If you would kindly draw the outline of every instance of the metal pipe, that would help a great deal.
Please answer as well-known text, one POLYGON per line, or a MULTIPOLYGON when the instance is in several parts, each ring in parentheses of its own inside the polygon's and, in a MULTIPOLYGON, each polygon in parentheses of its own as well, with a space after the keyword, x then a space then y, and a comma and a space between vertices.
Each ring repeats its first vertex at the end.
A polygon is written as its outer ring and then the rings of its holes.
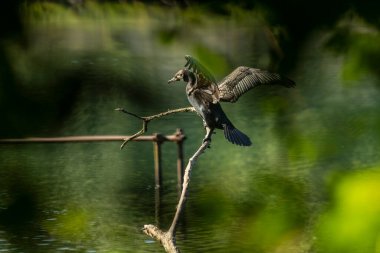
MULTIPOLYGON (((162 173, 161 150, 161 146, 163 142, 168 141, 177 143, 177 171, 178 189, 180 190, 182 186, 183 178, 184 165, 183 158, 183 142, 186 138, 181 129, 177 129, 174 135, 168 135, 156 134, 148 136, 139 136, 131 141, 151 141, 153 142, 155 178, 155 184, 158 189, 162 184, 162 173)), ((77 142, 89 142, 112 141, 122 141, 130 136, 112 135, 99 135, 97 136, 76 136, 54 137, 39 137, 17 138, 0 139, 0 144, 10 144, 33 143, 54 143, 77 142)), ((160 191, 157 193, 160 194, 160 191)))
POLYGON ((177 175, 178 189, 180 192, 182 188, 184 169, 184 163, 183 158, 184 160, 183 147, 183 142, 185 139, 185 137, 182 129, 177 129, 176 133, 174 134, 177 136, 178 140, 176 141, 177 143, 177 175))
MULTIPOLYGON (((49 143, 72 142, 87 142, 110 141, 122 141, 130 136, 110 135, 100 135, 98 136, 77 136, 55 137, 36 137, 20 138, 16 138, 0 139, 0 143, 6 144, 7 143, 49 143)), ((176 142, 182 140, 184 136, 178 136, 176 134, 172 135, 165 135, 167 136, 160 135, 161 141, 167 141, 176 142)), ((131 141, 157 141, 157 135, 152 135, 150 136, 139 136, 131 141)))
POLYGON ((163 142, 164 136, 163 136, 160 134, 154 134, 155 138, 153 143, 154 153, 154 159, 155 179, 155 187, 158 188, 162 185, 162 173, 161 150, 161 145, 163 142))

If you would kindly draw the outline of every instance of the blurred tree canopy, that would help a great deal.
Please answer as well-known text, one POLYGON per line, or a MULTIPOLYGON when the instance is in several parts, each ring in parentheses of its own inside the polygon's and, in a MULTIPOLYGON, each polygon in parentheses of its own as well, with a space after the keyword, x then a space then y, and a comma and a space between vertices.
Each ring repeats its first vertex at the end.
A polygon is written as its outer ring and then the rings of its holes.
MULTIPOLYGON (((380 1, 362 1, 358 0, 342 1, 303 1, 299 0, 285 1, 264 0, 250 1, 211 1, 189 0, 178 1, 172 0, 150 1, 122 1, 62 0, 52 1, 16 0, 6 2, 0 12, 0 35, 1 39, 0 56, 0 63, 3 67, 0 71, 0 81, 2 85, 0 95, 0 113, 7 115, 6 110, 9 110, 10 99, 24 108, 29 108, 28 100, 17 89, 15 74, 12 69, 10 55, 6 53, 5 45, 14 44, 22 48, 27 48, 29 43, 26 27, 30 21, 48 13, 61 10, 65 14, 81 16, 92 15, 96 17, 97 12, 105 11, 117 13, 116 9, 131 5, 154 6, 169 10, 173 9, 185 12, 189 19, 195 24, 198 17, 191 17, 192 12, 205 14, 209 13, 221 18, 233 15, 249 16, 254 9, 256 17, 261 17, 268 30, 266 34, 268 47, 271 54, 271 63, 265 67, 287 73, 292 70, 299 62, 299 54, 310 34, 323 29, 328 30, 330 34, 325 47, 345 58, 342 70, 342 76, 344 80, 361 79, 365 74, 379 78, 378 63, 380 59, 380 38, 379 34, 380 20, 377 12, 380 8, 380 1), (32 20, 25 16, 30 9, 34 11, 32 20), (39 7, 33 8, 34 4, 39 7)), ((228 65, 223 57, 214 54, 213 57, 204 57, 205 63, 211 66, 218 66, 214 70, 216 74, 224 73, 228 65), (219 64, 213 64, 212 59, 217 60, 219 64)), ((159 33, 159 39, 163 42, 169 42, 181 34, 180 27, 168 28, 159 33)), ((74 94, 77 86, 59 88, 63 93, 74 94)), ((75 83, 77 75, 66 76, 67 83, 75 83)), ((199 53, 207 56, 208 50, 198 46, 199 53)), ((70 108, 70 103, 64 109, 70 108)), ((39 107, 43 108, 43 102, 39 107)))
MULTIPOLYGON (((321 27, 334 25, 341 16, 348 11, 352 11, 369 23, 377 27, 380 27, 380 22, 378 12, 380 5, 379 1, 373 0, 364 1, 356 0, 345 1, 343 0, 329 1, 325 0, 319 1, 311 1, 293 0, 289 1, 263 0, 253 0, 237 1, 227 0, 222 2, 215 0, 208 1, 194 0, 186 0, 180 1, 172 0, 150 1, 100 0, 96 2, 103 3, 109 2, 118 3, 122 3, 137 2, 153 4, 169 7, 176 7, 187 8, 191 6, 200 6, 208 11, 223 15, 230 15, 230 5, 246 9, 260 8, 266 10, 270 22, 280 24, 286 27, 291 37, 297 42, 301 42, 305 35, 321 27)), ((35 0, 16 0, 5 3, 1 11, 1 30, 3 35, 20 32, 22 29, 20 15, 20 7, 26 4, 30 4, 36 2, 42 2, 35 0)), ((50 0, 45 2, 54 2, 68 6, 79 7, 87 2, 94 2, 91 0, 55 0, 57 1, 50 0)))
MULTIPOLYGON (((78 10, 85 7, 86 4, 91 2, 106 3, 143 3, 157 5, 168 8, 175 8, 179 7, 183 9, 196 6, 207 12, 223 15, 227 16, 231 14, 232 6, 245 10, 257 9, 261 11, 269 25, 281 28, 275 34, 280 43, 282 49, 288 53, 282 68, 291 69, 294 65, 297 58, 297 54, 307 36, 316 30, 331 27, 335 27, 338 21, 346 14, 348 20, 360 18, 362 23, 366 23, 377 29, 380 27, 380 19, 378 13, 380 6, 380 2, 375 0, 361 1, 362 0, 311 1, 293 0, 289 1, 267 0, 255 0, 235 1, 229 0, 221 2, 216 0, 207 1, 195 0, 178 0, 142 1, 112 0, 101 0, 97 1, 87 0, 52 0, 44 2, 57 3, 78 10)), ((21 43, 25 42, 22 15, 22 8, 31 4, 42 1, 32 0, 15 0, 6 2, 1 9, 0 14, 0 38, 19 37, 21 43)), ((361 31, 352 32, 348 26, 337 28, 335 38, 331 44, 334 49, 339 53, 347 53, 341 49, 347 48, 347 42, 355 39, 363 41, 367 38, 361 39, 361 36, 368 37, 367 35, 363 35, 361 31)), ((379 58, 379 49, 372 47, 366 50, 359 50, 361 53, 370 55, 375 63, 379 58)), ((351 47, 359 48, 364 44, 360 42, 355 44, 351 47)), ((372 65, 372 59, 366 65, 372 65)), ((378 36, 375 38, 378 43, 378 36)))
MULTIPOLYGON (((344 58, 342 73, 343 80, 356 80, 366 76, 372 76, 379 79, 378 63, 380 59, 380 38, 379 34, 380 20, 377 11, 380 7, 380 1, 362 1, 358 0, 342 1, 302 1, 298 0, 286 1, 265 1, 261 0, 253 1, 212 1, 188 0, 178 1, 172 0, 150 1, 124 1, 62 0, 52 1, 16 0, 6 2, 0 12, 0 63, 3 67, 0 71, 0 113, 9 117, 6 121, 12 121, 12 104, 18 104, 20 108, 29 108, 32 103, 40 108, 44 108, 44 102, 28 101, 32 98, 21 94, 16 85, 18 81, 12 68, 11 57, 22 58, 9 55, 9 45, 16 45, 21 48, 27 48, 31 42, 27 37, 29 23, 42 17, 55 13, 70 16, 87 17, 96 17, 101 12, 119 15, 123 12, 117 9, 128 9, 128 6, 146 6, 138 9, 143 9, 147 6, 158 7, 162 10, 175 10, 180 13, 187 15, 187 19, 192 21, 191 26, 197 23, 200 15, 208 13, 222 19, 236 15, 249 20, 251 15, 255 15, 255 19, 261 19, 268 31, 264 31, 266 38, 265 42, 270 52, 270 63, 264 67, 286 73, 292 70, 299 62, 300 51, 312 34, 321 30, 329 30, 329 37, 324 46, 340 56, 344 58)), ((212 70, 216 75, 227 72, 228 61, 222 55, 210 54, 210 50, 197 44, 197 50, 207 65, 216 67, 212 70)), ((80 73, 87 70, 82 69, 72 75, 64 77, 65 81, 57 88, 61 93, 74 96, 79 86, 75 84, 80 73)), ((181 31, 181 27, 169 25, 158 33, 158 38, 164 43, 169 43, 178 37, 183 36, 185 32, 181 31)), ((51 97, 63 105, 51 110, 70 110, 71 103, 51 97)), ((135 89, 130 87, 130 93, 139 94, 135 89)), ((203 15, 202 23, 208 16, 203 15)))

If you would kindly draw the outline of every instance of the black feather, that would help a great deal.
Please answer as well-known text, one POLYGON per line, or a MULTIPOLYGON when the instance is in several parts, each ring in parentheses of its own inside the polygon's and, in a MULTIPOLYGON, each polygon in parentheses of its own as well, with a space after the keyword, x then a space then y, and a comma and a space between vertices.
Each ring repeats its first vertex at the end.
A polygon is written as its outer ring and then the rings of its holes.
POLYGON ((249 146, 252 144, 248 136, 243 133, 231 125, 229 124, 225 124, 223 125, 225 138, 230 142, 237 145, 244 146, 249 146))

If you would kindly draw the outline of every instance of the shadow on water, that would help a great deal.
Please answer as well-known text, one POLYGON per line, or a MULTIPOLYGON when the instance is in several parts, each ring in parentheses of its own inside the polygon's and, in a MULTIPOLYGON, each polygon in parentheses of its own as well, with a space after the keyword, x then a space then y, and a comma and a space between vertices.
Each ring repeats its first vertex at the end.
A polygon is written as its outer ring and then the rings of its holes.
MULTIPOLYGON (((253 147, 243 148, 228 144, 219 130, 214 136, 211 148, 202 156, 193 172, 188 203, 178 231, 178 245, 185 252, 374 252, 378 251, 379 197, 377 193, 379 182, 380 111, 378 61, 378 24, 370 10, 352 0, 350 11, 346 5, 335 6, 327 18, 310 16, 300 25, 297 15, 289 15, 273 1, 221 6, 212 11, 206 8, 216 3, 186 5, 185 1, 177 7, 141 4, 87 2, 75 6, 44 2, 14 2, 9 15, 3 16, 0 61, 0 89, 1 137, 131 134, 139 130, 141 122, 112 110, 121 106, 140 115, 150 115, 171 109, 188 106, 183 84, 167 85, 167 81, 184 63, 184 54, 191 54, 204 63, 220 79, 240 64, 281 71, 297 82, 297 88, 259 87, 246 94, 236 104, 221 104, 231 121, 252 139, 253 147), (4 27, 5 21, 15 21, 11 29, 4 27)), ((163 185, 159 207, 155 202, 152 144, 131 142, 124 150, 119 151, 119 143, 101 143, 0 145, 0 252, 161 252, 161 247, 140 232, 141 225, 158 222, 163 229, 169 227, 177 203, 176 146, 172 143, 163 143, 163 185)), ((185 143, 185 157, 189 157, 202 140, 204 132, 201 121, 195 114, 181 114, 150 123, 148 134, 156 132, 171 134, 178 128, 184 129, 187 139, 185 143)), ((304 10, 306 4, 300 4, 293 12, 304 10)))

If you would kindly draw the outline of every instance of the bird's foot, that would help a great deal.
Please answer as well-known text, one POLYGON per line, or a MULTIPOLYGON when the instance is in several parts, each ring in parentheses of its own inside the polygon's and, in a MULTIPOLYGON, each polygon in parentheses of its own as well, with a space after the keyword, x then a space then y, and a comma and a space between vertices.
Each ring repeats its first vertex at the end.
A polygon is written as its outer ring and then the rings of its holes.
POLYGON ((206 137, 204 138, 202 143, 207 142, 205 141, 211 142, 211 138, 210 137, 206 137))
POLYGON ((211 148, 211 138, 209 137, 205 137, 202 142, 202 144, 206 142, 208 142, 208 147, 206 148, 211 148))
POLYGON ((211 139, 211 137, 214 131, 214 128, 211 128, 206 125, 206 134, 203 140, 203 143, 208 142, 208 148, 210 147, 211 139))

